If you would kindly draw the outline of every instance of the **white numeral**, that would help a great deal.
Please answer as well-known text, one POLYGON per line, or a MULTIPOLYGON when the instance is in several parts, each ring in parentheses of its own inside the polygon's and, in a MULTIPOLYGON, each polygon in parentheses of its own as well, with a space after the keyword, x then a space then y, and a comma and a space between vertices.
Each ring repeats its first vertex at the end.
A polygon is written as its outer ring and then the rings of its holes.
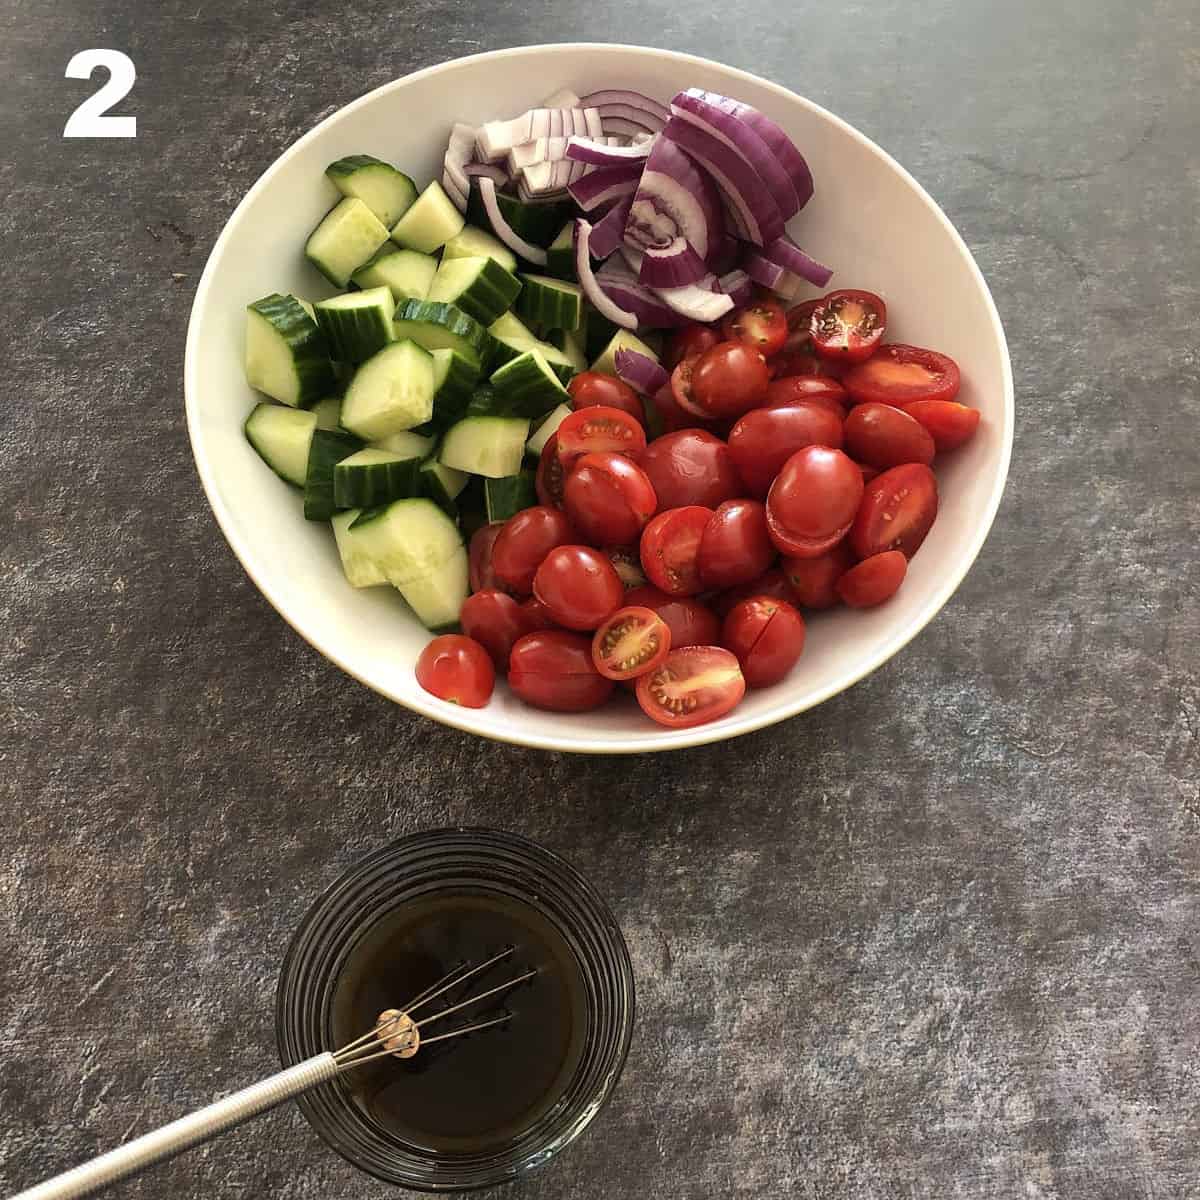
POLYGON ((75 54, 66 67, 65 78, 90 79, 98 67, 108 70, 109 78, 100 90, 80 104, 71 115, 64 128, 63 137, 93 138, 136 137, 136 116, 105 116, 106 112, 124 98, 132 88, 136 79, 136 66, 126 54, 112 49, 90 49, 75 54))

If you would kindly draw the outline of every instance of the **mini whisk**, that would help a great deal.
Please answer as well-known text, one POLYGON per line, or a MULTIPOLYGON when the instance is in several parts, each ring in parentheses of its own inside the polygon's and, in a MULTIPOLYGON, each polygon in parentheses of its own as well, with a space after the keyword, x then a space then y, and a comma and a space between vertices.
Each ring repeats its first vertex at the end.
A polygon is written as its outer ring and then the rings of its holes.
POLYGON ((513 955, 517 947, 509 947, 480 964, 460 964, 401 1007, 382 1011, 373 1029, 338 1050, 317 1055, 16 1195, 12 1200, 76 1200, 200 1144, 347 1071, 384 1057, 411 1058, 424 1046, 505 1024, 513 1015, 506 1011, 441 1032, 423 1032, 434 1023, 507 993, 536 976, 534 968, 468 998, 416 1018, 414 1014, 513 955))

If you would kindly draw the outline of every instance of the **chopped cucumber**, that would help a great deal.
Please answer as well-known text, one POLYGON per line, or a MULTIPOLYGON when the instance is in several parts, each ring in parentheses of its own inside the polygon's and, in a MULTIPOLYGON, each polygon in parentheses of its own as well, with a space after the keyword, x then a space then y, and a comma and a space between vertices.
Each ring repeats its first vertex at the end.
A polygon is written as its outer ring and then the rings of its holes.
POLYGON ((308 407, 333 389, 334 380, 326 338, 300 302, 290 295, 273 294, 255 302, 247 307, 245 342, 245 375, 250 386, 291 407, 308 407))
POLYGON ((340 288, 345 288, 354 272, 370 259, 388 239, 388 231, 363 201, 355 197, 347 197, 331 210, 308 238, 305 249, 306 256, 331 283, 340 288))
POLYGON ((459 234, 449 240, 443 249, 443 262, 451 259, 469 257, 490 257, 508 272, 516 272, 518 264, 516 255, 491 233, 473 226, 466 226, 459 234))
POLYGON ((361 199, 381 223, 389 228, 395 224, 416 199, 417 192, 412 180, 394 167, 369 155, 352 155, 332 162, 324 172, 344 196, 361 199))
POLYGON ((358 547, 378 568, 393 585, 398 587, 430 576, 463 549, 461 536, 452 519, 427 498, 398 499, 385 507, 364 511, 351 526, 358 547))
POLYGON ((433 350, 434 366, 434 422, 443 429, 463 417, 479 377, 479 370, 477 366, 455 351, 448 348, 433 350))
POLYGON ((484 257, 461 257, 443 261, 436 274, 427 297, 429 301, 451 303, 483 325, 488 325, 508 309, 522 290, 522 282, 492 258, 484 257))
POLYGON ((345 393, 341 416, 342 426, 369 441, 418 426, 429 420, 433 412, 434 372, 433 360, 429 352, 409 339, 388 345, 359 367, 345 393))
POLYGON ((335 513, 331 520, 336 543, 346 579, 355 589, 388 584, 388 578, 370 556, 363 552, 359 540, 350 527, 360 514, 359 508, 340 513, 335 513))
POLYGON ((547 248, 546 274, 555 278, 565 280, 576 280, 574 240, 574 221, 568 221, 547 248))
POLYGON ((365 361, 393 340, 395 301, 388 287, 380 286, 361 291, 351 292, 318 302, 315 306, 317 321, 328 340, 333 356, 341 361, 356 363, 365 361))
POLYGON ((521 278, 521 290, 516 306, 517 312, 527 320, 540 324, 545 329, 577 330, 581 324, 582 294, 580 285, 542 275, 525 274, 521 278))
POLYGON ((419 468, 423 460, 420 454, 407 456, 402 453, 369 446, 341 460, 334 467, 334 503, 337 508, 373 507, 389 503, 393 500, 413 496, 417 490, 419 468))
MULTIPOLYGON (((502 217, 521 238, 540 247, 547 247, 558 234, 564 223, 572 216, 573 202, 541 202, 523 203, 507 193, 497 192, 497 201, 502 217)), ((478 186, 472 187, 468 202, 467 219, 474 225, 491 228, 478 186)))
POLYGON ((315 310, 312 302, 298 297, 293 297, 314 323, 316 322, 315 310))
POLYGON ((408 338, 431 351, 444 348, 452 349, 479 367, 491 355, 493 343, 486 328, 451 304, 410 300, 398 311, 394 329, 398 338, 408 338))
POLYGON ((326 521, 331 519, 338 507, 335 501, 334 488, 334 472, 337 463, 361 449, 363 444, 358 438, 346 433, 318 430, 313 431, 304 486, 304 515, 307 520, 326 521))
POLYGON ((443 440, 439 456, 442 463, 454 469, 493 478, 517 474, 521 468, 524 444, 528 435, 529 421, 522 418, 487 416, 471 416, 457 423, 448 430, 443 440))
POLYGON ((469 594, 469 560, 466 550, 460 545, 458 551, 428 575, 397 585, 403 597, 419 620, 430 630, 438 630, 457 625, 463 603, 469 594))
POLYGON ((419 480, 422 494, 431 499, 450 516, 457 517, 457 507, 456 500, 466 486, 470 478, 467 473, 453 469, 440 462, 437 457, 429 457, 421 465, 419 472, 419 480))
POLYGON ((439 182, 434 179, 390 231, 391 239, 403 247, 430 254, 461 232, 465 224, 464 217, 446 195, 439 182))
POLYGON ((537 504, 534 471, 526 469, 514 475, 501 478, 489 478, 484 481, 485 502, 488 521, 492 523, 505 521, 517 512, 537 504))
POLYGON ((587 370, 586 343, 586 334, 584 329, 570 331, 564 330, 552 330, 547 340, 570 362, 573 373, 580 373, 587 370))
POLYGON ((329 396, 317 403, 311 410, 316 418, 316 428, 324 430, 335 431, 340 429, 341 396, 329 396))
POLYGON ((491 375, 491 383, 500 397, 505 409, 512 415, 528 417, 541 417, 559 404, 569 402, 568 393, 540 349, 530 349, 498 369, 491 375))
POLYGON ((620 329, 614 334, 605 348, 591 365, 591 370, 616 376, 615 355, 619 349, 629 349, 645 355, 658 363, 658 354, 629 330, 620 329))
POLYGON ((267 403, 259 403, 244 423, 244 431, 248 441, 268 466, 284 480, 298 487, 303 487, 306 479, 309 453, 314 431, 317 427, 317 417, 314 412, 267 403))
POLYGON ((526 443, 526 454, 535 458, 539 458, 546 443, 566 417, 573 411, 569 404, 559 404, 537 427, 526 443))
POLYGON ((584 322, 585 332, 584 348, 586 357, 590 361, 599 357, 619 328, 590 305, 587 308, 584 322))
POLYGON ((488 327, 488 332, 492 339, 492 354, 487 365, 493 370, 530 349, 538 341, 531 330, 511 311, 502 315, 488 327))
POLYGON ((404 431, 389 435, 373 442, 371 447, 396 453, 405 458, 415 458, 423 459, 430 454, 436 439, 409 431, 404 431))
POLYGON ((384 286, 388 288, 398 305, 409 299, 425 299, 437 269, 437 261, 431 256, 410 250, 398 249, 390 241, 368 262, 352 274, 352 282, 362 289, 384 286))

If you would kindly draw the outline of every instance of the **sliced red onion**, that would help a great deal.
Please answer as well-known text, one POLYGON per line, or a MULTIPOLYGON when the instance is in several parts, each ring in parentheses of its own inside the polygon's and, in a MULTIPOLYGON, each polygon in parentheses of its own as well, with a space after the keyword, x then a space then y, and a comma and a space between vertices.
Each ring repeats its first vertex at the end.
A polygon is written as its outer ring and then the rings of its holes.
POLYGON ((636 280, 640 273, 643 256, 643 251, 630 246, 627 242, 623 242, 619 251, 623 268, 631 273, 631 277, 636 280))
MULTIPOLYGON (((550 109, 549 130, 549 137, 556 138, 564 136, 564 130, 566 127, 563 110, 559 109, 550 109)), ((573 123, 570 128, 573 130, 573 123)))
POLYGON ((635 163, 620 166, 598 169, 591 172, 582 179, 570 185, 570 193, 584 211, 593 211, 601 205, 631 194, 636 191, 643 172, 642 163, 635 163))
POLYGON ((444 175, 448 175, 455 183, 459 192, 464 194, 469 191, 469 182, 464 172, 465 165, 474 159, 476 132, 474 127, 460 123, 454 123, 443 161, 444 175))
POLYGON ((468 163, 463 167, 463 171, 468 180, 478 177, 487 177, 492 179, 498 186, 502 186, 508 182, 509 176, 507 171, 499 165, 483 163, 468 163))
POLYGON ((517 234, 502 216, 497 200, 495 183, 490 177, 478 177, 477 182, 486 212, 494 233, 508 248, 529 261, 544 266, 547 262, 547 255, 545 250, 526 241, 517 234))
POLYGON ((718 281, 721 291, 730 297, 735 306, 741 307, 751 302, 754 295, 754 283, 743 269, 735 269, 721 276, 718 281))
POLYGON ((676 94, 671 103, 672 114, 712 135, 742 157, 760 178, 762 187, 774 200, 785 222, 799 209, 799 201, 790 178, 770 149, 755 130, 738 117, 712 101, 726 101, 723 97, 694 88, 676 94))
POLYGON ((566 136, 574 131, 574 118, 571 114, 571 110, 539 108, 530 110, 512 120, 487 122, 476 131, 475 141, 478 157, 487 161, 495 161, 502 158, 515 146, 535 141, 541 138, 566 136))
POLYGON ((636 192, 627 229, 627 242, 642 249, 667 248, 677 239, 685 240, 703 260, 708 252, 709 245, 715 242, 723 231, 719 203, 710 181, 672 141, 661 137, 655 142, 636 192))
POLYGON ((710 247, 707 262, 707 267, 716 273, 721 274, 732 270, 736 265, 741 253, 741 247, 737 238, 725 233, 710 247))
POLYGON ((643 252, 638 272, 639 282, 651 288, 675 288, 695 283, 709 273, 706 262, 684 238, 675 238, 667 247, 649 247, 643 252))
POLYGON ((658 363, 647 355, 628 349, 620 349, 615 353, 614 362, 617 376, 636 391, 648 395, 652 395, 669 382, 670 377, 667 371, 658 363))
POLYGON ((713 276, 684 287, 652 289, 655 294, 677 313, 691 320, 706 323, 719 319, 733 308, 733 301, 728 295, 711 290, 711 284, 716 282, 713 276))
POLYGON ((630 163, 644 162, 651 152, 651 143, 643 143, 639 145, 618 145, 619 139, 610 137, 594 140, 572 136, 568 141, 565 150, 565 157, 577 161, 596 166, 612 166, 630 163))
POLYGON ((799 276, 818 287, 824 287, 833 275, 833 271, 810 256, 785 235, 775 240, 765 247, 762 253, 764 258, 777 263, 787 271, 799 276))
POLYGON ((648 328, 681 328, 691 323, 689 319, 671 310, 649 290, 641 286, 631 277, 612 277, 603 267, 596 275, 597 280, 607 296, 623 309, 636 314, 640 326, 648 328))
POLYGON ((543 101, 540 107, 547 109, 561 108, 566 109, 575 109, 581 107, 579 96, 569 88, 563 88, 554 92, 543 101))
POLYGON ((453 177, 448 170, 445 170, 442 177, 442 185, 443 189, 459 211, 465 213, 467 206, 467 192, 460 188, 459 184, 453 177))
POLYGON ((617 202, 592 228, 589 245, 591 254, 598 259, 608 259, 620 247, 624 234, 625 227, 632 201, 631 197, 625 197, 617 202))
MULTIPOLYGON (((812 196, 814 188, 812 174, 804 157, 781 127, 752 106, 736 100, 728 100, 729 110, 751 128, 755 130, 791 179, 801 209, 812 196)), ((715 99, 710 93, 709 100, 715 99)))
POLYGON ((655 136, 661 127, 656 125, 652 129, 644 124, 619 117, 608 117, 603 120, 603 130, 604 134, 622 136, 635 141, 640 136, 645 139, 655 136))
POLYGON ((678 146, 710 175, 723 194, 728 206, 736 215, 745 239, 762 245, 783 234, 784 218, 770 192, 767 182, 744 156, 709 130, 679 115, 669 121, 663 136, 678 146))
POLYGON ((766 259, 758 251, 751 251, 744 255, 742 262, 742 268, 753 281, 767 288, 774 290, 786 274, 785 269, 777 263, 766 259))
MULTIPOLYGON (((629 329, 638 329, 638 318, 636 314, 620 307, 602 289, 592 270, 589 249, 592 226, 587 220, 577 218, 574 227, 574 243, 576 272, 581 288, 588 299, 601 314, 618 326, 629 329)), ((546 261, 543 252, 542 263, 546 261)))
POLYGON ((666 107, 659 102, 641 93, 630 90, 604 90, 591 93, 581 98, 580 102, 583 106, 596 108, 613 107, 632 109, 640 120, 657 122, 656 128, 661 128, 667 121, 670 115, 666 107))
POLYGON ((585 129, 587 136, 594 139, 605 136, 606 132, 601 114, 596 108, 586 106, 583 110, 585 117, 585 129))

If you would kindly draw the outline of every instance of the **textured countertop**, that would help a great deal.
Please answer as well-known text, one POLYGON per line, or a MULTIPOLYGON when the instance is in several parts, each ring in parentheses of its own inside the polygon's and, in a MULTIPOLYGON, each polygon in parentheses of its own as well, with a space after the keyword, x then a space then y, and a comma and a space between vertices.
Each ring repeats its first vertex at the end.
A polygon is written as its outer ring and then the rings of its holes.
MULTIPOLYGON (((640 987, 637 1038, 615 1102, 574 1149, 507 1195, 535 1198, 996 1197, 1163 1200, 1200 1197, 1200 726, 1198 537, 1200 25, 1191 0, 803 4, 696 5, 652 0, 315 4, 0 0, 0 433, 0 1194, 12 1191, 273 1068, 272 994, 282 946, 310 898, 366 850, 409 830, 450 822, 488 823, 534 836, 580 865, 612 901, 629 940, 640 987), (728 745, 636 761, 577 759, 484 744, 406 713, 341 674, 292 633, 247 581, 201 497, 185 437, 180 380, 187 313, 207 250, 236 201, 281 149, 335 107, 408 70, 473 51, 532 41, 635 40, 716 57, 786 84, 846 117, 910 167, 960 228, 991 284, 1010 338, 1019 407, 1009 491, 982 557, 943 614, 887 667, 810 714, 728 745), (124 49, 137 63, 137 140, 62 141, 65 116, 94 87, 62 77, 71 54, 94 45, 124 49)), ((327 1151, 292 1108, 125 1187, 129 1197, 383 1197, 391 1193, 327 1151)))

